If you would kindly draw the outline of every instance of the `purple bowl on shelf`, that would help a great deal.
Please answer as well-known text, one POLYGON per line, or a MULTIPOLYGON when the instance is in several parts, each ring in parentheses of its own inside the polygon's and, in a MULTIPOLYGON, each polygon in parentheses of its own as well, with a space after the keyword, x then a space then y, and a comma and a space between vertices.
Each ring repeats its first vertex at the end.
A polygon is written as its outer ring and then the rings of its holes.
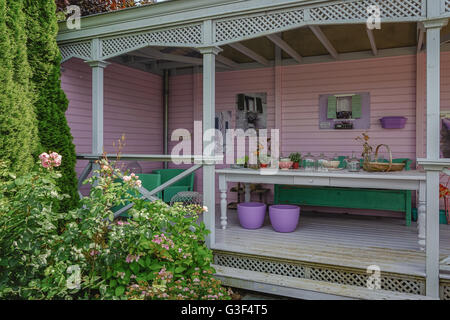
POLYGON ((406 117, 398 116, 392 116, 388 117, 384 117, 380 119, 381 124, 383 128, 388 129, 400 129, 404 128, 407 121, 407 119, 406 117))
POLYGON ((239 221, 242 227, 246 229, 258 229, 263 226, 266 213, 266 205, 262 203, 254 202, 250 202, 246 203, 239 203, 237 207, 239 221))
POLYGON ((269 215, 272 226, 275 231, 283 233, 289 233, 294 231, 297 227, 299 221, 300 211, 300 207, 293 205, 274 205, 269 208, 269 215))

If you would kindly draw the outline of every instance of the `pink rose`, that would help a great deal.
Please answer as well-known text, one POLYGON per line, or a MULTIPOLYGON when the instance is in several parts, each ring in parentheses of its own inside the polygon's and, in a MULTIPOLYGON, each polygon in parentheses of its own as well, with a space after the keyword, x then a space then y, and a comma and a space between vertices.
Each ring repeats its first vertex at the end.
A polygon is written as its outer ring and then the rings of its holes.
POLYGON ((39 157, 40 160, 46 160, 50 157, 47 153, 43 152, 45 153, 42 153, 39 157))

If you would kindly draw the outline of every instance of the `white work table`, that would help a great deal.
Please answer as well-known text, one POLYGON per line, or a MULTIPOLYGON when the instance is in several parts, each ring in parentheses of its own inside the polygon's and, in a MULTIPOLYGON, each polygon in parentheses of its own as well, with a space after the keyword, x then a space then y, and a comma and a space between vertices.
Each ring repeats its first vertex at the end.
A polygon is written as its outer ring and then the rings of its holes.
POLYGON ((419 244, 422 250, 425 248, 425 225, 426 203, 426 176, 424 172, 412 170, 413 171, 407 171, 383 173, 378 172, 372 173, 363 171, 357 172, 350 172, 346 170, 323 172, 308 172, 302 169, 296 170, 279 170, 275 172, 269 169, 254 170, 252 169, 220 169, 215 171, 219 176, 219 187, 221 195, 221 225, 222 229, 226 229, 227 225, 227 194, 229 182, 239 182, 244 184, 245 188, 245 202, 250 201, 250 184, 275 184, 309 186, 336 187, 359 188, 388 189, 386 190, 409 190, 418 192, 418 222, 419 244))

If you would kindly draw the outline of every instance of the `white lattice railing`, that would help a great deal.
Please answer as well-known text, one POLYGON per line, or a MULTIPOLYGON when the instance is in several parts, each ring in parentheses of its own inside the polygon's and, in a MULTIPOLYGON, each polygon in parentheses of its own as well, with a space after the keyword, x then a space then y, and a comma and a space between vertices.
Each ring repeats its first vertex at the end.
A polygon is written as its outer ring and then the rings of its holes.
POLYGON ((371 14, 368 9, 374 5, 380 9, 381 21, 416 21, 420 18, 426 16, 425 6, 426 0, 350 0, 348 1, 337 1, 330 4, 308 7, 301 6, 277 11, 268 11, 248 16, 224 18, 215 22, 215 40, 217 45, 239 41, 299 27, 309 24, 358 23, 365 23, 371 14))
POLYGON ((444 6, 445 10, 444 10, 446 13, 450 13, 450 0, 445 0, 445 4, 444 6))
POLYGON ((61 53, 62 57, 62 62, 69 60, 69 59, 74 57, 86 60, 90 60, 91 58, 91 42, 89 41, 87 42, 83 42, 65 45, 61 45, 60 48, 61 53))
POLYGON ((310 9, 310 16, 312 21, 316 22, 333 21, 331 22, 350 21, 348 22, 366 20, 370 14, 367 9, 371 6, 375 6, 380 9, 381 19, 382 21, 391 20, 396 21, 411 18, 420 17, 425 15, 425 11, 424 0, 358 0, 356 1, 346 2, 342 3, 342 2, 331 5, 326 5, 313 8, 310 9))
POLYGON ((202 44, 202 24, 194 24, 196 25, 191 25, 167 29, 163 30, 159 30, 138 34, 127 35, 103 40, 102 43, 102 54, 103 52, 102 58, 106 59, 145 47, 152 45, 157 46, 177 46, 194 47, 202 44))
MULTIPOLYGON (((296 28, 310 24, 357 23, 365 23, 370 15, 368 9, 372 4, 380 7, 381 20, 389 22, 398 21, 417 21, 426 16, 425 4, 426 0, 342 0, 314 6, 307 6, 301 5, 284 9, 268 10, 250 15, 229 17, 220 19, 214 21, 214 41, 217 46, 253 38, 296 28)), ((199 47, 203 45, 203 31, 202 22, 198 23, 138 33, 114 36, 102 40, 102 59, 107 59, 148 46, 164 46, 199 47)), ((91 42, 82 42, 61 46, 61 51, 64 61, 73 57, 78 57, 87 60, 91 58, 91 42)), ((445 10, 450 12, 450 0, 445 0, 445 10)))
POLYGON ((225 19, 217 21, 215 25, 216 32, 215 35, 215 40, 217 44, 228 42, 231 40, 236 41, 248 38, 252 38, 264 33, 281 31, 285 29, 290 28, 304 24, 305 19, 303 7, 286 11, 287 10, 270 13, 258 14, 251 16, 240 17, 231 19, 225 19))

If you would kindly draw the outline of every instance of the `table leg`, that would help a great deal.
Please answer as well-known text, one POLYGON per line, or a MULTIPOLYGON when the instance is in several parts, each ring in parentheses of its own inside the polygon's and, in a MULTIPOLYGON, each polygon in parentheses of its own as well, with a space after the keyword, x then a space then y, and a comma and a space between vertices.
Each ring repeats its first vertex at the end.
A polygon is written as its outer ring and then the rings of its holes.
POLYGON ((224 231, 225 230, 227 226, 227 190, 228 192, 227 183, 224 175, 219 175, 219 188, 221 195, 221 199, 220 203, 221 209, 221 227, 224 231))
POLYGON ((420 182, 420 185, 418 199, 419 197, 418 206, 418 236, 419 240, 418 242, 421 250, 423 251, 425 250, 426 242, 426 183, 424 182, 420 182))
POLYGON ((250 184, 247 183, 243 186, 245 186, 245 202, 250 202, 251 200, 251 191, 250 184))

